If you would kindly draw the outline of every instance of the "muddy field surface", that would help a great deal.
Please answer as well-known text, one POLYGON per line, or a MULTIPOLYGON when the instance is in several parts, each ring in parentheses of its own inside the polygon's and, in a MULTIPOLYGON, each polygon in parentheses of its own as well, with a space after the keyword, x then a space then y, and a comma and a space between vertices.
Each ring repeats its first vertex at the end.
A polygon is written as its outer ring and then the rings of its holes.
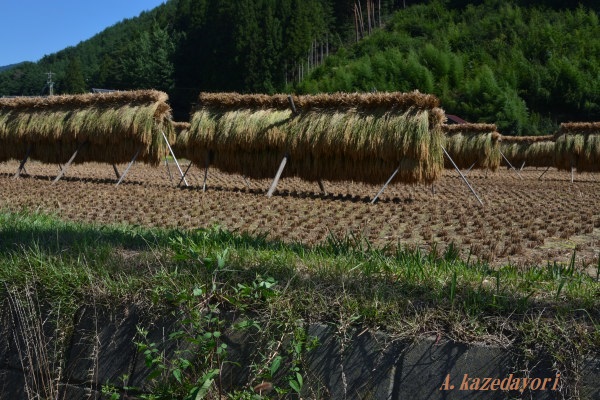
MULTIPOLYGON (((432 186, 392 185, 385 190, 376 204, 369 204, 381 187, 351 182, 324 182, 327 194, 322 194, 317 183, 291 179, 282 179, 273 197, 265 197, 271 180, 246 180, 242 176, 224 174, 209 168, 206 192, 202 191, 204 171, 193 165, 186 179, 190 186, 177 188, 179 170, 172 163, 154 168, 140 164, 133 165, 122 184, 116 188, 116 177, 112 165, 100 164, 73 165, 61 180, 52 186, 52 181, 59 172, 59 166, 29 162, 26 166, 27 173, 17 179, 13 178, 19 162, 0 163, 0 209, 50 212, 70 220, 110 223, 116 222, 147 226, 175 227, 188 229, 207 228, 219 225, 227 230, 267 235, 269 238, 312 245, 330 237, 343 238, 349 235, 367 240, 375 246, 432 249, 442 252, 452 243, 467 257, 483 259, 493 264, 544 265, 549 261, 568 263, 575 252, 578 268, 585 268, 595 276, 600 252, 600 174, 575 174, 573 184, 570 173, 550 169, 540 178, 545 169, 525 168, 519 174, 503 168, 496 172, 472 171, 466 176, 485 205, 480 205, 454 169, 445 171, 443 178, 432 186)), ((127 165, 120 165, 116 168, 122 173, 127 165)))

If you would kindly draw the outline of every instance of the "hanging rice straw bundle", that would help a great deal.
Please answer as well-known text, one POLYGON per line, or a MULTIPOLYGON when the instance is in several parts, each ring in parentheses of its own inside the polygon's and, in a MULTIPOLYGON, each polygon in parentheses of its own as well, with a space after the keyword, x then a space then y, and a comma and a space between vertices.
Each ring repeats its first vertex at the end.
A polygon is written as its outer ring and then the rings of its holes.
POLYGON ((513 165, 526 165, 534 167, 555 167, 555 139, 554 135, 547 135, 545 136, 501 136, 500 146, 503 153, 513 165))
POLYGON ((563 170, 570 170, 573 166, 580 172, 595 172, 600 171, 600 122, 583 122, 579 123, 565 123, 561 124, 556 141, 555 155, 556 159, 556 168, 563 170))
POLYGON ((0 99, 0 142, 4 147, 0 155, 0 159, 22 159, 26 152, 22 150, 32 145, 31 158, 48 163, 65 163, 80 145, 84 143, 74 162, 91 162, 121 163, 130 161, 138 149, 141 149, 137 159, 156 166, 166 154, 167 150, 163 137, 163 131, 169 140, 174 141, 174 130, 170 120, 171 116, 171 107, 165 102, 169 99, 165 93, 149 90, 139 91, 26 98, 24 97, 0 99))
POLYGON ((443 114, 435 97, 414 92, 408 93, 347 94, 343 93, 291 97, 298 113, 293 113, 287 95, 242 95, 235 93, 200 94, 199 106, 193 114, 189 131, 180 137, 179 148, 185 147, 187 157, 202 165, 210 151, 214 156, 213 165, 226 172, 237 173, 256 178, 271 178, 285 153, 290 157, 283 176, 296 176, 309 180, 352 180, 374 183, 384 182, 398 166, 402 167, 394 180, 407 183, 432 182, 440 176, 442 167, 442 137, 441 126, 443 114))
MULTIPOLYGON (((442 128, 446 136, 446 149, 453 160, 460 169, 472 168, 482 169, 497 170, 501 162, 501 157, 499 143, 500 136, 495 125, 491 124, 479 124, 465 123, 463 124, 443 125, 442 128)), ((445 168, 453 168, 452 163, 446 159, 445 164, 445 168)))
POLYGON ((180 146, 180 144, 184 144, 187 139, 183 139, 188 135, 191 124, 188 122, 177 122, 173 121, 172 124, 174 132, 173 140, 169 142, 177 158, 178 157, 186 158, 186 154, 187 148, 184 146, 180 146))

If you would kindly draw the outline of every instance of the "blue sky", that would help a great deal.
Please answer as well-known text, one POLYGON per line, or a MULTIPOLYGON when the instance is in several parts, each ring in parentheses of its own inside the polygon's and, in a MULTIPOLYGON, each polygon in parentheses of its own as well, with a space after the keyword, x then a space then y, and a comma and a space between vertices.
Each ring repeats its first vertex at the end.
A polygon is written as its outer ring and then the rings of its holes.
POLYGON ((37 61, 45 55, 51 54, 70 46, 75 46, 80 42, 88 39, 110 26, 127 18, 138 16, 141 12, 150 10, 165 2, 164 0, 5 0, 0 0, 0 67, 24 61, 37 61))

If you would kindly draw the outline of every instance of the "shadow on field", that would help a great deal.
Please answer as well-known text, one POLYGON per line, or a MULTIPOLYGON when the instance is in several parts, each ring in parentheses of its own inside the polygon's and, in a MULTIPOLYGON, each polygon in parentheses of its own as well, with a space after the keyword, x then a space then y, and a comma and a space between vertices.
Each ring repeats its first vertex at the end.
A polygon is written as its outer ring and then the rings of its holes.
POLYGON ((16 212, 0 210, 0 253, 36 248, 46 253, 55 254, 67 252, 78 253, 88 249, 107 247, 136 251, 177 246, 174 242, 183 240, 187 243, 209 243, 213 246, 275 251, 285 248, 300 254, 309 250, 308 246, 299 243, 291 244, 275 240, 268 240, 266 236, 241 232, 232 233, 217 226, 213 228, 192 230, 168 229, 157 229, 133 225, 109 225, 64 221, 55 216, 26 210, 16 212))
MULTIPOLYGON (((63 181, 66 182, 77 182, 99 184, 116 184, 118 180, 114 178, 82 177, 72 176, 63 176, 59 182, 63 181)), ((20 175, 20 179, 33 179, 41 181, 47 181, 49 185, 56 177, 55 175, 37 174, 30 174, 24 173, 20 175)), ((139 186, 148 184, 148 182, 144 182, 136 180, 128 180, 127 176, 120 185, 137 185, 139 186)), ((13 179, 13 174, 8 174, 4 173, 0 175, 2 177, 9 178, 13 179)))
POLYGON ((167 244, 169 233, 132 226, 104 226, 62 221, 54 217, 41 214, 23 211, 18 213, 0 212, 0 253, 35 248, 50 253, 62 253, 66 251, 78 252, 84 249, 97 248, 107 246, 130 250, 142 250, 147 249, 151 246, 167 244))
MULTIPOLYGON (((283 198, 288 197, 298 199, 309 199, 313 200, 317 199, 353 203, 371 203, 374 196, 368 195, 363 195, 336 193, 329 193, 325 194, 312 191, 296 190, 283 189, 283 190, 274 190, 273 197, 283 198)), ((254 188, 227 187, 222 185, 213 185, 207 187, 206 192, 222 192, 245 193, 262 196, 266 195, 268 189, 254 188)), ((416 200, 408 195, 402 198, 396 196, 390 198, 385 196, 378 198, 377 203, 392 204, 407 204, 412 203, 416 200)), ((203 191, 201 186, 191 185, 190 187, 181 186, 180 190, 203 191)))

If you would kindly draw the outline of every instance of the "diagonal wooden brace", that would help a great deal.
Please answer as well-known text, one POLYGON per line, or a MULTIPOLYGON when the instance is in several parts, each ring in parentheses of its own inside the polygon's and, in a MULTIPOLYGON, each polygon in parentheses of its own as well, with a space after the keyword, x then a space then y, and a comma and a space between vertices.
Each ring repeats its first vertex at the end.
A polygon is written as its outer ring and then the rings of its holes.
POLYGON ((61 179, 64 175, 76 157, 78 153, 81 149, 87 142, 84 142, 80 143, 75 151, 71 157, 65 165, 61 170, 59 174, 52 183, 52 185, 53 185, 61 179))
POLYGON ((119 184, 123 181, 125 177, 137 158, 140 152, 141 152, 142 146, 139 146, 133 158, 119 179, 115 186, 119 186, 119 184))
POLYGON ((14 179, 19 178, 22 172, 25 171, 25 165, 29 157, 33 147, 33 144, 29 144, 28 147, 26 154, 24 158, 21 162, 17 171, 13 177, 14 179))

